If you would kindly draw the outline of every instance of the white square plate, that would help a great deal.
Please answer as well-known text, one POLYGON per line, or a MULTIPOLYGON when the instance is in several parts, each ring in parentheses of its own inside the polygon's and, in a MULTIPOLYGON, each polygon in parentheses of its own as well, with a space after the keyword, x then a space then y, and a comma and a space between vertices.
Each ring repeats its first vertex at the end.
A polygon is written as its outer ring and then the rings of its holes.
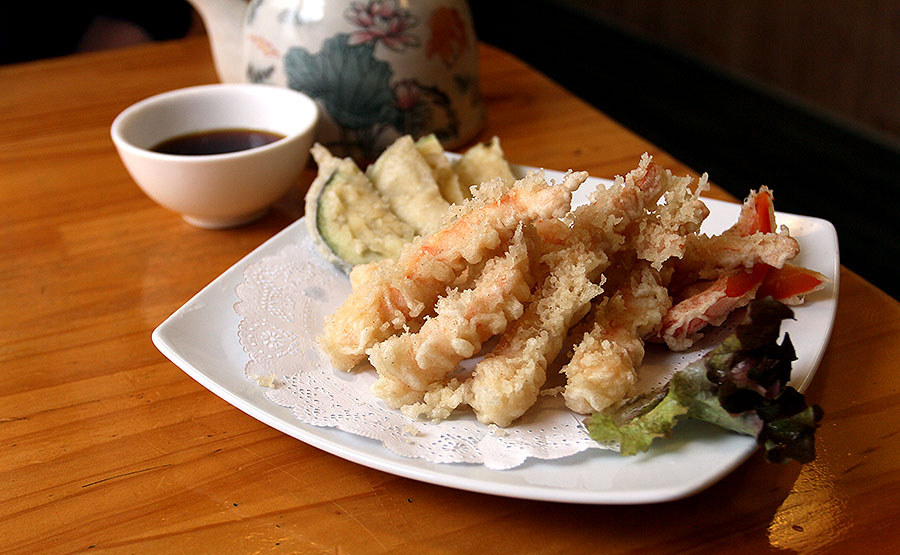
MULTIPOLYGON (((593 449, 562 459, 544 461, 531 459, 516 468, 500 471, 473 464, 439 464, 394 455, 376 441, 334 429, 306 425, 295 418, 289 409, 276 405, 265 398, 265 389, 243 377, 248 357, 239 343, 237 332, 240 317, 232 308, 238 300, 235 289, 242 281, 245 268, 264 257, 273 255, 307 234, 302 218, 285 229, 226 271, 175 312, 153 332, 153 342, 161 352, 195 380, 237 408, 280 431, 334 455, 379 470, 417 480, 465 490, 519 498, 577 503, 626 504, 661 502, 685 497, 712 485, 748 458, 756 448, 755 440, 699 422, 680 422, 672 439, 656 442, 648 452, 627 458, 611 451, 593 449)), ((777 212, 777 223, 787 225, 801 246, 801 255, 793 262, 817 271, 832 279, 830 286, 810 296, 805 305, 794 308, 796 320, 784 322, 782 329, 789 333, 799 356, 793 367, 792 382, 801 392, 807 387, 828 343, 836 311, 839 270, 838 242, 834 227, 825 220, 777 212)), ((710 212, 702 232, 716 233, 728 227, 737 219, 739 205, 706 199, 710 212)), ((591 189, 610 182, 592 177, 576 194, 572 204, 582 203, 591 189)), ((559 180, 562 173, 547 171, 547 177, 559 180)))

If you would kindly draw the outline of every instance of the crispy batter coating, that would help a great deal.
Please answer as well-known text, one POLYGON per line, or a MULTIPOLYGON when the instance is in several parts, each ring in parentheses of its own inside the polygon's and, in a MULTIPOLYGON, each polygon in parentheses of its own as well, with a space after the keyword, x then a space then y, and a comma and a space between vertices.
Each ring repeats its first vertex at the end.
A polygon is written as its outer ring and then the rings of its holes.
POLYGON ((753 300, 770 272, 779 270, 799 252, 799 245, 786 228, 777 229, 772 192, 765 186, 756 191, 752 191, 744 201, 737 222, 730 228, 717 237, 690 236, 683 258, 673 264, 674 273, 670 289, 678 300, 665 316, 658 339, 664 341, 670 349, 677 351, 688 349, 703 335, 699 332, 706 326, 722 324, 729 314, 753 300))
POLYGON ((507 427, 534 405, 546 382, 548 369, 566 343, 575 348, 561 371, 567 381, 561 392, 568 408, 581 414, 602 410, 632 394, 638 370, 644 359, 644 340, 665 341, 672 350, 688 348, 701 327, 719 322, 763 289, 793 300, 824 283, 824 276, 788 264, 800 248, 786 229, 776 230, 771 192, 764 188, 748 196, 736 225, 713 238, 697 233, 709 212, 699 195, 708 188, 705 174, 695 186, 689 177, 676 177, 644 155, 636 168, 607 188, 596 189, 585 206, 569 211, 571 193, 586 179, 586 173, 569 173, 560 185, 548 185, 541 173, 533 173, 510 188, 500 180, 482 184, 464 204, 451 206, 438 231, 405 247, 397 260, 356 267, 350 277, 354 292, 326 324, 320 343, 337 368, 350 369, 367 356, 380 376, 371 390, 390 406, 411 417, 447 418, 458 408, 468 404, 481 422, 507 427), (499 334, 499 341, 466 378, 455 372, 461 361, 479 354, 485 341, 499 334))
POLYGON ((617 177, 609 189, 599 188, 593 192, 587 204, 576 209, 571 216, 572 232, 568 243, 582 243, 587 250, 592 251, 602 250, 607 253, 614 252, 626 247, 628 230, 647 216, 647 209, 655 206, 659 198, 670 186, 671 174, 652 161, 651 157, 645 154, 636 168, 622 177, 617 177))
POLYGON ((378 372, 379 378, 372 388, 373 393, 393 408, 420 401, 429 387, 442 381, 446 375, 454 371, 459 363, 479 352, 484 341, 504 331, 509 323, 521 317, 526 303, 530 297, 533 280, 528 260, 537 254, 536 238, 524 232, 520 225, 505 256, 491 259, 472 288, 464 291, 452 290, 436 302, 436 316, 427 319, 417 334, 407 332, 389 338, 373 346, 368 352, 370 362, 378 372))
POLYGON ((715 279, 723 271, 728 271, 740 268, 749 269, 760 263, 779 268, 799 254, 799 244, 785 229, 780 233, 755 233, 744 236, 732 234, 724 234, 712 236, 702 235, 688 236, 683 257, 675 263, 674 267, 681 280, 692 282, 705 279, 715 279))
POLYGON ((592 310, 593 327, 578 344, 570 361, 562 370, 568 379, 563 395, 566 405, 573 411, 585 414, 601 410, 625 398, 636 381, 637 373, 645 353, 643 337, 656 332, 660 326, 664 315, 672 304, 660 273, 644 262, 636 264, 626 282, 611 296, 607 297, 592 310))
POLYGON ((588 276, 597 264, 580 259, 576 250, 566 250, 572 257, 569 263, 556 266, 535 294, 535 300, 528 305, 524 315, 504 335, 494 351, 476 366, 471 379, 468 403, 474 410, 478 419, 485 423, 507 426, 534 404, 545 381, 547 365, 558 353, 567 331, 589 309, 591 299, 601 292, 602 288, 591 281, 588 276))
POLYGON ((558 355, 568 329, 588 312, 591 300, 603 291, 596 283, 609 265, 609 256, 627 245, 626 231, 637 222, 647 216, 647 207, 654 206, 662 193, 670 187, 671 176, 645 155, 637 168, 615 182, 609 189, 599 189, 593 193, 588 203, 576 209, 570 217, 571 228, 560 246, 554 239, 560 236, 558 226, 549 225, 542 229, 543 235, 550 238, 543 260, 549 271, 522 319, 510 328, 493 353, 475 367, 469 393, 469 402, 480 421, 506 427, 534 404, 545 381, 547 365, 558 355))
POLYGON ((703 221, 709 214, 709 210, 700 198, 700 194, 708 188, 707 175, 702 175, 695 190, 691 190, 692 179, 688 177, 676 177, 666 170, 666 190, 661 204, 654 206, 651 213, 636 222, 636 229, 629 238, 638 258, 651 262, 654 268, 660 270, 668 260, 683 257, 688 239, 698 231, 703 221))
POLYGON ((397 260, 382 260, 374 267, 363 267, 351 273, 352 293, 336 313, 326 320, 319 343, 337 369, 350 370, 365 358, 367 349, 404 329, 409 321, 425 313, 456 279, 469 268, 502 251, 520 223, 530 223, 536 220, 562 217, 568 211, 572 193, 588 176, 584 172, 568 174, 561 184, 549 185, 541 172, 535 172, 520 180, 508 191, 501 181, 483 184, 478 194, 448 215, 444 226, 432 235, 418 238, 404 248, 397 260), (358 272, 364 273, 366 280, 353 275, 358 272))

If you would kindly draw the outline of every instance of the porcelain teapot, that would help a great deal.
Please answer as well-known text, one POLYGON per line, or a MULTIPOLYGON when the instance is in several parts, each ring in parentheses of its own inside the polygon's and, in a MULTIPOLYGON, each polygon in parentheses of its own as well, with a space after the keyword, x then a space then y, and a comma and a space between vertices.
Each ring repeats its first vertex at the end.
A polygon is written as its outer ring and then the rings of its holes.
POLYGON ((303 92, 317 100, 322 112, 316 138, 337 154, 370 161, 398 136, 409 134, 418 137, 434 132, 448 150, 460 146, 478 133, 485 119, 479 84, 477 43, 469 9, 465 0, 250 0, 190 0, 202 17, 209 36, 217 72, 221 81, 264 83, 289 87, 303 92))

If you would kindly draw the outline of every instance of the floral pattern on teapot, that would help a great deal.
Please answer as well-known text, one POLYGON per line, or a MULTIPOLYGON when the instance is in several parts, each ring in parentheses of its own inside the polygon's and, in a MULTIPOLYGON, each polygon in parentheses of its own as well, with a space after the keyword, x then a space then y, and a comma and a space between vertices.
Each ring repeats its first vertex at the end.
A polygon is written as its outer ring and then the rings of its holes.
MULTIPOLYGON (((278 23, 304 39, 291 41, 283 51, 257 27, 273 26, 273 22, 262 23, 264 0, 254 0, 248 9, 245 24, 246 47, 245 54, 247 81, 285 85, 303 92, 316 99, 323 109, 324 129, 320 129, 319 140, 335 152, 362 161, 371 161, 398 136, 408 134, 416 137, 434 132, 446 147, 453 148, 472 138, 479 130, 484 118, 477 73, 477 47, 469 16, 464 3, 382 0, 347 3, 341 15, 345 27, 335 32, 335 21, 328 26, 329 35, 322 34, 323 23, 309 6, 317 2, 298 2, 273 14, 278 23), (314 32, 320 26, 318 41, 314 32)), ((272 18, 271 9, 265 15, 272 18)))

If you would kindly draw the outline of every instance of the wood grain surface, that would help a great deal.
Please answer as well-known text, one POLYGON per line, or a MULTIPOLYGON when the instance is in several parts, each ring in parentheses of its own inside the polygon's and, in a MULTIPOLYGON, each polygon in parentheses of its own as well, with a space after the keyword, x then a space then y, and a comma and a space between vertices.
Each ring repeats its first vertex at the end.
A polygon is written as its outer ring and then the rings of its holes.
MULTIPOLYGON (((896 549, 900 466, 900 412, 897 371, 900 354, 900 305, 844 267, 837 318, 831 342, 807 396, 827 412, 818 436, 817 461, 804 466, 767 464, 759 453, 713 487, 684 500, 648 506, 587 506, 525 501, 464 492, 397 477, 336 458, 265 426, 208 392, 162 356, 149 341, 152 329, 225 269, 302 215, 302 197, 312 172, 263 219, 242 228, 217 232, 194 229, 144 196, 129 178, 109 139, 109 125, 119 111, 146 96, 176 88, 215 81, 209 50, 203 38, 178 41, 0 68, 0 482, 0 550, 12 552, 304 552, 316 553, 425 552, 642 552, 887 551, 896 549)), ((509 56, 483 46, 482 76, 489 117, 480 139, 498 134, 511 161, 557 169, 576 168, 605 178, 631 169, 645 150, 678 173, 692 171, 509 56)))

